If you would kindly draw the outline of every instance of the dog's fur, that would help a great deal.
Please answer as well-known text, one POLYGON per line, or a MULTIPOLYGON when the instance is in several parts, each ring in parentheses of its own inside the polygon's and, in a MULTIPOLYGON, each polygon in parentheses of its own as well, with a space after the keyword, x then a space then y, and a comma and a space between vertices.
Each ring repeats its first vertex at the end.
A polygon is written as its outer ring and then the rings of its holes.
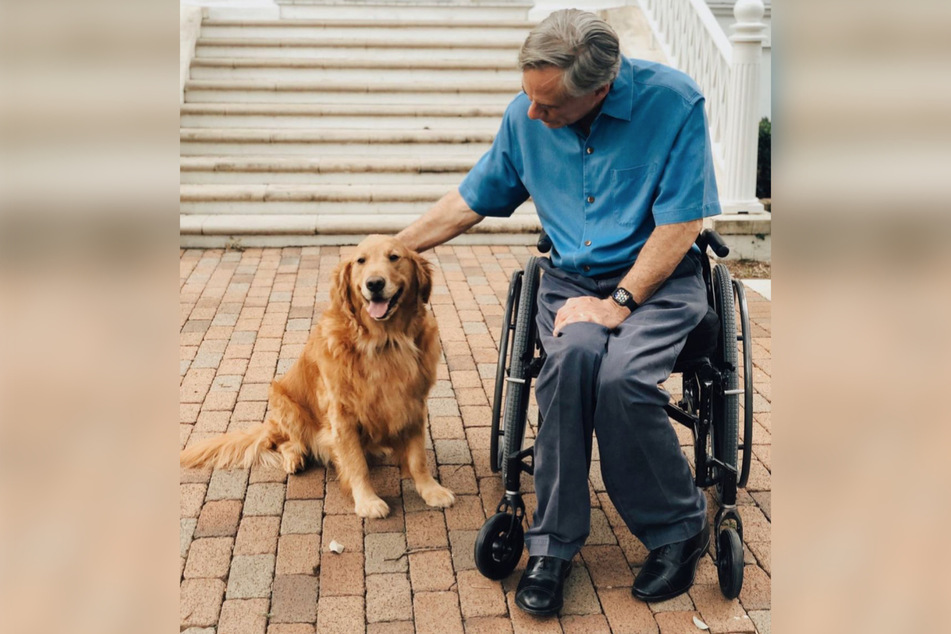
POLYGON ((411 476, 421 497, 431 506, 447 507, 455 501, 453 493, 435 482, 428 467, 424 444, 427 395, 435 382, 440 348, 435 318, 425 309, 431 292, 432 267, 429 262, 390 236, 369 236, 335 270, 330 303, 311 335, 301 357, 284 376, 271 384, 269 399, 272 416, 262 425, 249 431, 235 432, 200 442, 182 452, 180 462, 185 467, 213 466, 217 468, 249 467, 255 463, 282 467, 290 474, 303 467, 307 454, 336 466, 343 490, 353 494, 356 514, 365 517, 385 517, 390 509, 371 487, 366 454, 393 453, 404 474, 411 476), (390 303, 384 315, 382 301, 390 303))

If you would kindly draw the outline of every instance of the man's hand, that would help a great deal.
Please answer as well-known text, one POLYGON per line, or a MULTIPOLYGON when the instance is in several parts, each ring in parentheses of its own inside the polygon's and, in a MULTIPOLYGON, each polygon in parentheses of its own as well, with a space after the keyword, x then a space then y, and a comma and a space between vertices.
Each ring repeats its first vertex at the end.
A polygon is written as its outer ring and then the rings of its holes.
POLYGON ((593 297, 570 297, 563 306, 557 312, 554 324, 553 335, 558 336, 563 327, 571 323, 584 322, 590 322, 600 324, 612 330, 618 327, 631 313, 627 308, 620 306, 610 298, 600 299, 593 297))

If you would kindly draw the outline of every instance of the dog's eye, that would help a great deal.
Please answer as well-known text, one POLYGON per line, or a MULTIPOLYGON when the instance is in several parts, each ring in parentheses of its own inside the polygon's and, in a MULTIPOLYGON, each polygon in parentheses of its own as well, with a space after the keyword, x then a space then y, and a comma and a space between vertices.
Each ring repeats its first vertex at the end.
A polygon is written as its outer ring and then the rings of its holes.
POLYGON ((361 257, 356 260, 356 262, 359 264, 364 264, 366 261, 366 259, 362 257, 361 257))
POLYGON ((389 256, 389 260, 392 262, 394 262, 400 259, 400 256, 397 254, 392 254, 389 256))

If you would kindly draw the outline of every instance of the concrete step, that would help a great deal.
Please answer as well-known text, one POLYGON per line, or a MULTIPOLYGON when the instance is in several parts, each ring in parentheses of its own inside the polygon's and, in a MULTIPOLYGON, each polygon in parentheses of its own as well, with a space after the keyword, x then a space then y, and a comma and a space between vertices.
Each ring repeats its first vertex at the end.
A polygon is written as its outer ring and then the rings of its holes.
POLYGON ((272 38, 229 38, 211 39, 199 38, 196 44, 196 59, 207 58, 228 58, 245 57, 257 59, 294 57, 357 63, 374 63, 387 62, 403 64, 420 63, 432 63, 436 60, 451 62, 493 62, 508 60, 514 67, 521 43, 515 44, 496 45, 489 42, 472 42, 465 45, 428 40, 410 41, 383 41, 369 42, 365 40, 344 39, 339 41, 317 44, 310 40, 295 40, 272 38))
MULTIPOLYGON (((341 216, 306 214, 279 214, 267 216, 193 214, 180 216, 181 247, 188 248, 238 246, 284 246, 326 244, 356 244, 368 233, 396 233, 412 222, 415 217, 400 215, 385 216, 356 214, 341 216)), ((535 215, 518 211, 511 218, 487 218, 454 241, 465 243, 534 244, 541 226, 535 215)))
MULTIPOLYGON (((222 247, 236 240, 244 245, 355 244, 366 232, 398 232, 428 210, 441 196, 455 188, 491 144, 505 108, 520 89, 520 74, 516 69, 518 51, 533 23, 527 19, 529 2, 401 4, 375 0, 342 4, 289 0, 278 2, 282 20, 235 18, 227 7, 207 7, 181 110, 180 153, 180 221, 183 246, 222 247)), ((471 232, 476 242, 508 241, 533 243, 540 227, 533 203, 525 202, 510 219, 487 219, 471 232)))
POLYGON ((189 103, 297 103, 320 104, 426 104, 483 106, 487 105, 504 106, 520 91, 519 81, 423 82, 406 83, 385 81, 371 82, 349 82, 345 81, 303 82, 256 80, 188 80, 185 84, 185 101, 189 103))
POLYGON ((449 45, 456 45, 468 43, 492 44, 496 46, 521 46, 528 32, 535 24, 530 22, 476 21, 446 23, 371 20, 335 21, 310 20, 203 20, 201 34, 202 39, 233 38, 270 38, 303 40, 327 45, 340 40, 362 41, 368 43, 390 42, 401 43, 424 41, 449 45))
POLYGON ((215 156, 236 155, 276 155, 329 157, 367 155, 394 157, 447 157, 476 159, 490 147, 494 133, 484 131, 400 130, 304 130, 248 129, 197 129, 181 128, 180 133, 180 154, 184 156, 209 155, 215 156))
POLYGON ((401 106, 351 106, 347 105, 325 106, 312 106, 304 104, 242 104, 186 103, 181 108, 180 124, 184 128, 258 128, 295 129, 436 130, 454 130, 461 129, 496 133, 500 123, 503 109, 498 107, 476 108, 464 106, 431 107, 401 106))
MULTIPOLYGON (((387 218, 398 216, 412 220, 423 214, 442 196, 453 189, 454 185, 422 185, 408 186, 386 185, 359 186, 283 185, 193 185, 183 184, 180 188, 180 213, 187 215, 213 215, 261 217, 307 215, 340 217, 387 218)), ((537 214, 532 202, 528 201, 516 209, 515 216, 536 218, 537 214)))
POLYGON ((339 20, 370 19, 437 22, 470 22, 476 20, 526 21, 533 4, 517 2, 507 3, 421 3, 415 2, 411 5, 395 3, 369 2, 351 2, 344 4, 329 4, 322 0, 278 0, 281 18, 291 19, 339 20))
POLYGON ((359 156, 328 159, 273 157, 186 157, 180 158, 180 183, 185 184, 220 184, 243 185, 279 184, 338 185, 399 185, 403 186, 440 185, 449 189, 456 186, 474 164, 474 160, 454 159, 436 160, 430 159, 382 158, 374 156, 359 156))
POLYGON ((389 82, 424 82, 431 83, 449 81, 502 81, 509 83, 521 81, 521 74, 516 67, 514 58, 496 63, 473 63, 437 61, 399 62, 388 61, 370 62, 355 62, 351 60, 320 60, 312 58, 288 58, 256 59, 240 58, 200 58, 193 61, 190 70, 190 78, 196 80, 235 80, 264 79, 276 81, 312 81, 371 82, 383 79, 389 82))
POLYGON ((447 189, 458 186, 467 172, 456 173, 452 172, 387 172, 377 173, 365 172, 345 173, 341 172, 323 173, 315 173, 300 171, 256 172, 252 171, 224 171, 182 170, 180 174, 180 184, 256 185, 261 184, 269 184, 344 185, 391 185, 410 186, 439 184, 447 189))
MULTIPOLYGON (((455 186, 442 184, 416 185, 273 185, 256 184, 248 185, 182 184, 180 188, 181 214, 270 215, 274 214, 363 215, 407 215, 416 217, 428 210, 430 206, 455 186)), ((519 213, 535 213, 534 206, 530 204, 519 213)))

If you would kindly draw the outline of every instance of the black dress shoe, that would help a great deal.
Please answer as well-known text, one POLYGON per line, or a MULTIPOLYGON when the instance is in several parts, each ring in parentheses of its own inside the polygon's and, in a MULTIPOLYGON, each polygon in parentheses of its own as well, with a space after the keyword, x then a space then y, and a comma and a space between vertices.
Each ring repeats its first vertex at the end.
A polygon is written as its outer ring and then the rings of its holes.
POLYGON ((516 606, 533 615, 544 616, 555 614, 562 606, 564 583, 571 565, 571 561, 548 556, 530 556, 525 570, 518 586, 515 599, 516 606))
POLYGON ((675 597, 687 591, 693 584, 699 560, 708 549, 710 537, 709 526, 705 520, 702 530, 694 537, 658 548, 650 552, 642 569, 636 578, 632 588, 632 593, 634 597, 646 602, 664 601, 675 597))

